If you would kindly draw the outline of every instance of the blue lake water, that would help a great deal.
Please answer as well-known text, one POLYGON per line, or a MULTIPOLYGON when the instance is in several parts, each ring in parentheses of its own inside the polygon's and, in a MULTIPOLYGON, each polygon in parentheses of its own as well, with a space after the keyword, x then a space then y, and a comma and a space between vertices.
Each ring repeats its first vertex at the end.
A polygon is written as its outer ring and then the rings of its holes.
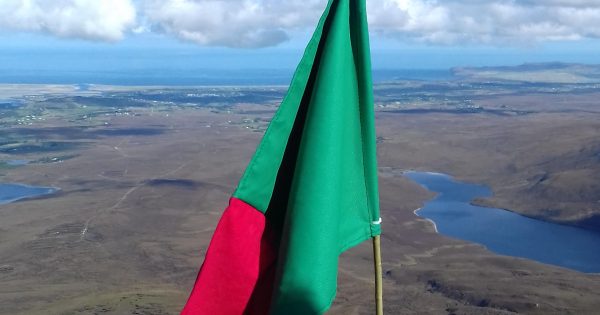
POLYGON ((29 163, 29 160, 23 160, 20 159, 16 160, 9 160, 5 161, 6 164, 10 166, 21 166, 25 165, 29 163))
POLYGON ((48 187, 41 187, 31 186, 19 184, 12 184, 0 183, 0 205, 9 203, 26 198, 36 197, 51 194, 56 192, 58 190, 56 188, 48 187))
POLYGON ((406 172, 404 175, 431 191, 438 193, 436 197, 425 204, 423 208, 416 212, 418 216, 432 220, 436 225, 438 232, 444 235, 481 244, 493 252, 500 254, 525 258, 545 263, 589 273, 600 273, 600 232, 569 226, 551 223, 533 219, 508 211, 500 209, 475 206, 469 203, 475 198, 491 196, 491 190, 485 186, 460 182, 445 174, 425 172, 406 172))

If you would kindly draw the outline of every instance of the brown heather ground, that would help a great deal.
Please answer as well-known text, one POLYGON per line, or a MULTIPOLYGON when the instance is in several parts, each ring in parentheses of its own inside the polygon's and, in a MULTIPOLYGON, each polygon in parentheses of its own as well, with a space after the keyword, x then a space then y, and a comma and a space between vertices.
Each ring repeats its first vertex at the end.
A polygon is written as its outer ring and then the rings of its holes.
MULTIPOLYGON (((33 165, 3 171, 2 181, 58 186, 63 190, 55 196, 0 206, 0 314, 176 314, 185 301, 219 216, 262 134, 229 123, 247 118, 242 106, 230 114, 199 110, 180 110, 165 114, 143 112, 141 116, 111 118, 111 129, 154 128, 157 134, 80 138, 92 144, 78 150, 79 156, 61 163, 33 165)), ((381 200, 384 233, 382 239, 385 280, 385 309, 388 314, 597 314, 600 310, 600 275, 585 274, 521 259, 495 255, 482 247, 436 234, 430 223, 415 216, 413 212, 433 195, 399 175, 402 169, 432 170, 451 174, 459 179, 490 185, 496 196, 478 202, 558 221, 578 222, 600 212, 597 201, 600 195, 598 188, 600 109, 596 102, 600 94, 578 95, 528 95, 480 100, 491 107, 503 104, 519 105, 540 112, 521 116, 502 116, 486 114, 423 114, 377 113, 378 124, 381 200)), ((367 242, 341 255, 338 295, 330 314, 373 314, 371 245, 367 242)), ((36 126, 47 138, 72 139, 79 135, 76 129, 53 129, 70 124, 59 119, 36 126)), ((261 113, 253 111, 254 116, 269 118, 273 109, 261 113)))

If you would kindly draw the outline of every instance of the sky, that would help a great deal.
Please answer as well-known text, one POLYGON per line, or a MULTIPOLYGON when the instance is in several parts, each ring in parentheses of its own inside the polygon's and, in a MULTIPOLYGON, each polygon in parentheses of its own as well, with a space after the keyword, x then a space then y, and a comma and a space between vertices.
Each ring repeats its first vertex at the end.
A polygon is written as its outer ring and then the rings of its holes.
MULTIPOLYGON (((208 68, 294 68, 326 4, 326 0, 35 0, 0 0, 0 69, 34 69, 52 63, 63 67, 98 63, 108 67, 118 67, 122 62, 145 64, 143 58, 165 59, 179 67, 186 67, 184 62, 177 63, 175 59, 195 55, 194 62, 208 68)), ((600 0, 367 0, 367 4, 374 68, 387 69, 443 69, 460 66, 516 65, 528 62, 560 61, 565 62, 600 63, 600 0)))

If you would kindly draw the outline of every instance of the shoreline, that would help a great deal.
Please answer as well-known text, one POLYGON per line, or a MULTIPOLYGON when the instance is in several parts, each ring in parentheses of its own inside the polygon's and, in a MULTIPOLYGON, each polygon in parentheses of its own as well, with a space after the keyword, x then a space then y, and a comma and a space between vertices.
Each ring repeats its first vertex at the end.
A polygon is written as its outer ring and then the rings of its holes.
POLYGON ((437 224, 432 220, 431 219, 419 216, 417 212, 423 209, 420 207, 414 210, 413 209, 413 213, 419 218, 427 221, 431 223, 433 226, 435 233, 440 234, 439 230, 438 232, 437 224))
POLYGON ((10 199, 4 200, 0 200, 0 206, 1 206, 21 201, 31 199, 43 198, 57 193, 61 191, 61 188, 57 187, 40 186, 36 186, 18 183, 1 183, 0 181, 0 185, 7 185, 20 186, 25 188, 46 189, 47 191, 39 194, 26 196, 10 199))
POLYGON ((487 203, 478 202, 479 198, 475 198, 468 203, 474 206, 486 208, 490 208, 502 210, 509 212, 528 218, 544 222, 566 226, 568 226, 586 230, 596 233, 600 233, 600 230, 596 229, 593 225, 585 225, 580 222, 585 222, 588 218, 581 219, 576 221, 564 221, 552 220, 552 219, 539 216, 530 215, 514 210, 508 209, 500 206, 485 204, 487 203))
MULTIPOLYGON (((592 224, 586 224, 586 221, 595 219, 594 217, 584 218, 574 221, 560 221, 540 216, 531 215, 515 210, 502 207, 494 204, 495 203, 489 204, 481 201, 488 200, 494 196, 494 190, 487 184, 472 183, 467 181, 467 183, 478 185, 482 185, 488 188, 492 195, 488 197, 476 197, 469 201, 469 204, 478 207, 490 208, 502 210, 528 218, 544 222, 582 229, 596 233, 600 233, 600 229, 596 226, 592 224)), ((448 176, 454 180, 459 180, 453 175, 436 171, 430 171, 414 169, 400 169, 400 175, 406 178, 405 173, 412 172, 418 172, 441 176, 448 176)), ((422 209, 420 207, 413 212, 418 216, 417 211, 422 209)), ((422 187, 428 190, 424 185, 418 184, 422 187)), ((416 183, 413 179, 407 178, 410 180, 416 183)), ((433 192, 437 194, 439 192, 433 192)))

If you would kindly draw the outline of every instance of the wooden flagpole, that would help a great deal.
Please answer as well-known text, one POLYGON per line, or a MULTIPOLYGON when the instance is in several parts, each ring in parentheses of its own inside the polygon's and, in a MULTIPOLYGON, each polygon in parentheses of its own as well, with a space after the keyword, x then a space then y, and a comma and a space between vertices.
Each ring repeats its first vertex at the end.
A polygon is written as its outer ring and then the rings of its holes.
POLYGON ((383 315, 383 300, 382 277, 381 254, 381 247, 380 236, 373 236, 373 252, 374 256, 375 278, 375 288, 376 310, 376 315, 383 315))

